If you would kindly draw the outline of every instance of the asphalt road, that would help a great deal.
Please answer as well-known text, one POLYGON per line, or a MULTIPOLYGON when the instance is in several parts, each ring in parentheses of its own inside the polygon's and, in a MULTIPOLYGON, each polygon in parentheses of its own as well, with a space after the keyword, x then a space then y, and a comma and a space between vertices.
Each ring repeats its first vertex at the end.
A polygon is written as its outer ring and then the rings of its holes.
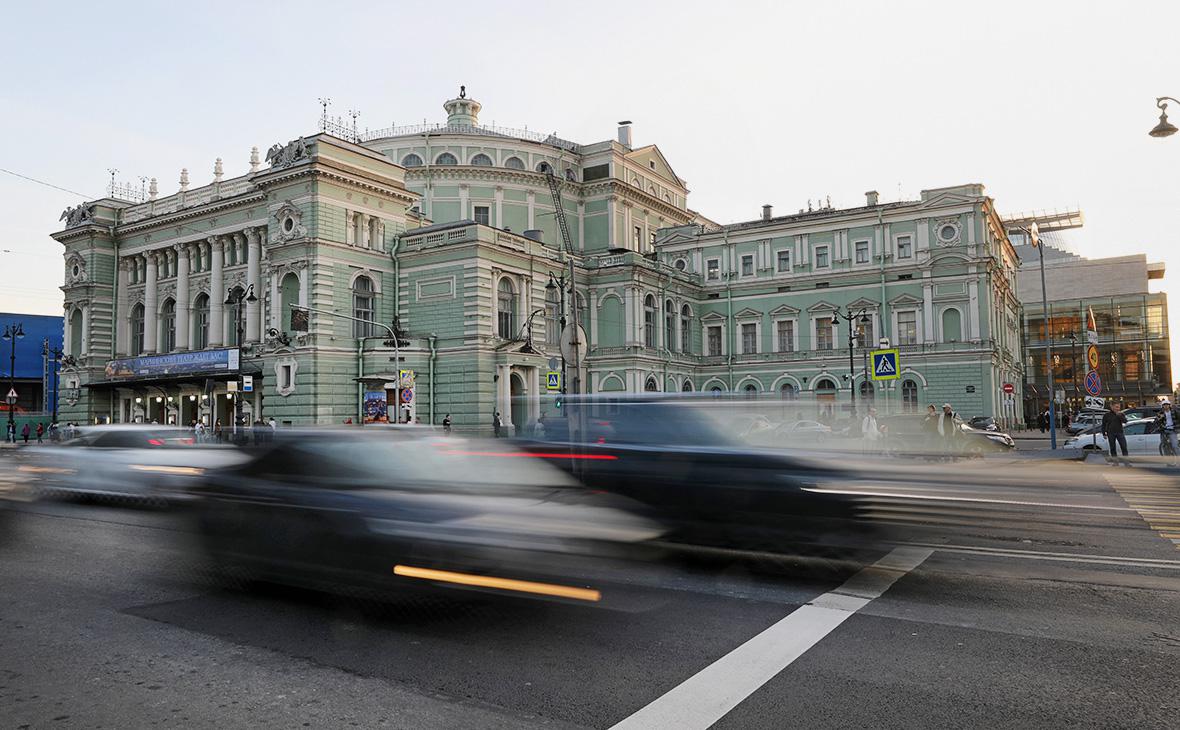
POLYGON ((460 593, 381 604, 277 587, 232 588, 211 580, 176 513, 54 501, 20 504, 4 525, 0 544, 0 727, 612 727, 835 728, 862 727, 1180 727, 1180 553, 1168 525, 1180 525, 1180 479, 1087 465, 985 463, 875 468, 864 479, 823 487, 869 495, 876 520, 891 527, 890 539, 846 562, 754 556, 675 559, 624 568, 604 566, 594 578, 613 608, 460 593))

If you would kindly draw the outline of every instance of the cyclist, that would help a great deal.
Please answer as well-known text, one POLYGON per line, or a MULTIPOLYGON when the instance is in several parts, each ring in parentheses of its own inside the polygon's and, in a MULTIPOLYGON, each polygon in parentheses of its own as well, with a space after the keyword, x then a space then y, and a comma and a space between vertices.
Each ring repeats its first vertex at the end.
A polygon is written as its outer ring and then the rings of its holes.
POLYGON ((1161 411, 1156 418, 1156 424, 1160 433, 1160 446, 1161 454, 1170 457, 1174 467, 1180 449, 1178 449, 1176 428, 1177 424, 1177 413, 1173 411, 1170 402, 1164 401, 1161 405, 1161 411))

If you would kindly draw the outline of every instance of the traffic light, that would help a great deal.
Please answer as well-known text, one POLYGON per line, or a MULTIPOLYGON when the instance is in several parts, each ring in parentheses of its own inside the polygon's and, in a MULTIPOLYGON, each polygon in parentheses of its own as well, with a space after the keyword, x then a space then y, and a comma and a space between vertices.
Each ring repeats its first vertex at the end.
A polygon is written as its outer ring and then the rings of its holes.
POLYGON ((563 404, 562 396, 557 396, 554 400, 554 405, 556 409, 561 409, 563 404))

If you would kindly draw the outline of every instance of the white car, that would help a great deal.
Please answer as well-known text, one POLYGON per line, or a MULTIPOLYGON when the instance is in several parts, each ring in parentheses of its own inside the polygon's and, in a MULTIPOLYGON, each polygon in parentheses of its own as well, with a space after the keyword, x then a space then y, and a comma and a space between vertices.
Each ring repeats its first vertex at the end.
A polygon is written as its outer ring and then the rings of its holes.
POLYGON ((28 458, 18 469, 29 476, 41 493, 50 495, 99 496, 135 499, 158 503, 184 498, 188 485, 208 470, 238 465, 248 457, 236 448, 224 446, 208 446, 197 444, 191 430, 157 425, 110 425, 80 428, 79 435, 60 446, 49 446, 27 449, 28 458))
MULTIPOLYGON (((1145 455, 1160 455, 1160 437, 1153 418, 1144 418, 1128 421, 1124 428, 1128 452, 1132 454, 1145 455)), ((1099 432, 1082 434, 1068 438, 1061 448, 1082 451, 1096 451, 1109 453, 1109 444, 1105 436, 1099 432)))

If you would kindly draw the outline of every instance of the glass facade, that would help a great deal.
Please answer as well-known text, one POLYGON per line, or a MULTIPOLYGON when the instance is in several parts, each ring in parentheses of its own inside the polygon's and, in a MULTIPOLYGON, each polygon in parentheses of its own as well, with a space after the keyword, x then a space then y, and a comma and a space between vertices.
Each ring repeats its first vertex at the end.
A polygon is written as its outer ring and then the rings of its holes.
POLYGON ((1166 294, 1154 293, 1106 298, 1050 301, 1048 318, 1039 303, 1025 303, 1024 328, 1027 385, 1025 395, 1032 409, 1047 405, 1047 382, 1046 359, 1051 348, 1051 362, 1056 388, 1063 391, 1071 411, 1084 405, 1084 379, 1089 367, 1086 358, 1088 312, 1093 312, 1098 338, 1099 364, 1097 370, 1102 382, 1102 397, 1119 400, 1125 404, 1136 404, 1171 394, 1172 386, 1166 294))

